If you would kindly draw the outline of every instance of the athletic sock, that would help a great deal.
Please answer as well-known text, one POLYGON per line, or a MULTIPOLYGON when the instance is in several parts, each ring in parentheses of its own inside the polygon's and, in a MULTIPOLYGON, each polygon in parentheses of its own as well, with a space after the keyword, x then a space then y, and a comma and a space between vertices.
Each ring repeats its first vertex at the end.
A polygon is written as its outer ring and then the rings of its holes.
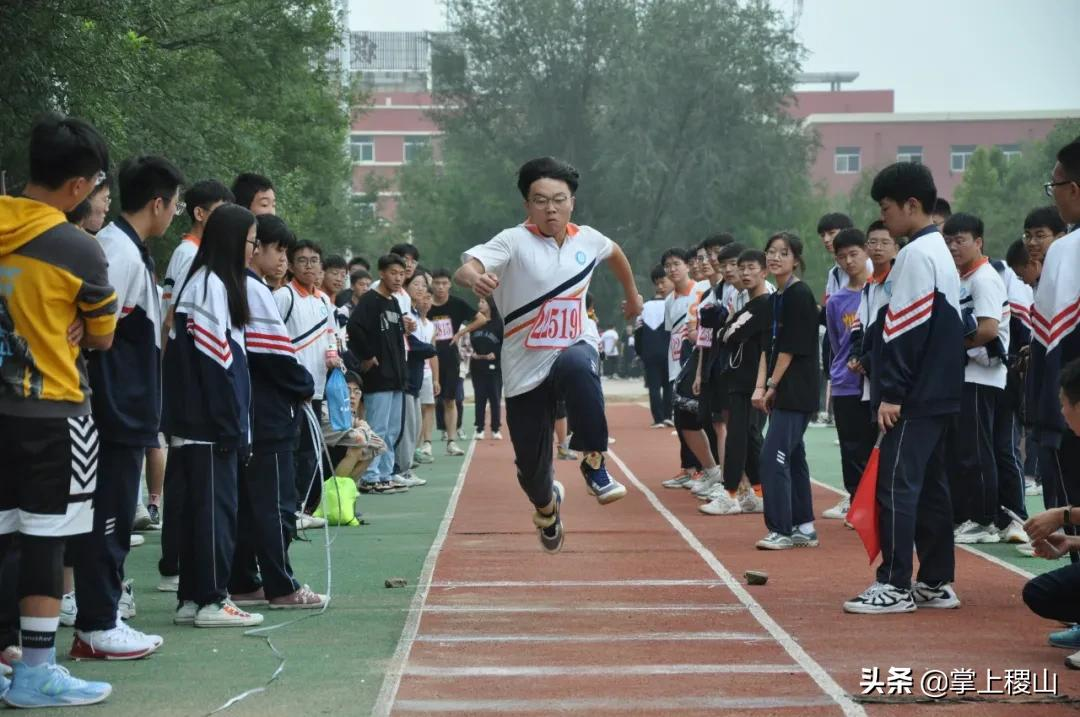
POLYGON ((727 492, 729 496, 733 499, 735 499, 739 496, 737 491, 728 490, 727 492))
POLYGON ((160 508, 161 495, 157 493, 149 493, 149 504, 154 505, 160 508))
POLYGON ((763 493, 762 488, 760 484, 757 484, 752 486, 754 494, 759 498, 763 497, 763 493))
POLYGON ((31 617, 22 616, 20 620, 20 635, 22 647, 22 662, 28 666, 34 667, 55 661, 55 638, 59 623, 59 616, 51 618, 31 617))
POLYGON ((602 467, 604 460, 602 452, 593 451, 585 452, 584 461, 588 466, 594 470, 597 470, 602 467))
POLYGON ((805 523, 798 525, 798 530, 805 535, 809 535, 814 532, 814 521, 805 523))

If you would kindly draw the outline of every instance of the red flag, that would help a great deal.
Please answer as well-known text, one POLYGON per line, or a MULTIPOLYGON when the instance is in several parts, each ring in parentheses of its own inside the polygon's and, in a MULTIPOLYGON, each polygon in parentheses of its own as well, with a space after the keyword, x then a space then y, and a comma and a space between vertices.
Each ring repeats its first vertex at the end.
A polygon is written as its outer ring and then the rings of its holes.
POLYGON ((846 518, 856 531, 863 542, 872 565, 881 550, 879 527, 879 506, 876 498, 881 438, 873 449, 855 494, 851 502, 846 518))

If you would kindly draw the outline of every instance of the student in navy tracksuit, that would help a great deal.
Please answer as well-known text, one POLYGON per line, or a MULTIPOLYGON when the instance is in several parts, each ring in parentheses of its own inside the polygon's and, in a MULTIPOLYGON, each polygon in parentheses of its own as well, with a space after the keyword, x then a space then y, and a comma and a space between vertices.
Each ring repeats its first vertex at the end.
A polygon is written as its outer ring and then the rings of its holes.
POLYGON ((634 347, 642 361, 646 386, 649 392, 650 409, 654 428, 661 428, 666 424, 671 424, 672 410, 671 384, 668 378, 667 354, 670 342, 670 334, 665 328, 665 297, 673 290, 663 266, 655 266, 649 275, 656 288, 654 298, 644 304, 643 311, 638 320, 634 335, 634 347))
POLYGON ((237 606, 269 604, 271 609, 323 607, 327 599, 295 580, 287 551, 295 531, 296 496, 294 450, 301 420, 307 420, 303 408, 314 392, 313 378, 296 358, 290 338, 264 276, 276 268, 297 240, 283 220, 272 214, 257 216, 257 244, 244 282, 251 317, 243 329, 252 387, 252 453, 249 462, 240 468, 236 549, 228 591, 237 606))
POLYGON ((171 445, 165 486, 167 504, 180 505, 179 519, 180 570, 176 624, 203 627, 250 626, 260 624, 263 616, 242 611, 229 600, 227 589, 235 548, 239 470, 249 455, 252 399, 243 331, 251 316, 245 287, 247 266, 256 244, 256 225, 253 213, 231 203, 217 208, 207 221, 204 236, 188 276, 178 293, 174 323, 163 365, 164 381, 163 429, 171 445))
POLYGON ((945 430, 953 416, 959 412, 964 376, 963 324, 960 311, 960 279, 943 237, 928 215, 936 198, 936 188, 929 170, 924 165, 897 163, 879 172, 873 184, 871 195, 881 208, 882 219, 892 236, 909 238, 890 273, 891 294, 878 319, 882 327, 881 340, 874 343, 871 364, 871 405, 884 435, 881 446, 877 491, 882 558, 874 584, 844 605, 844 611, 871 614, 909 612, 918 608, 956 608, 960 603, 950 584, 954 578, 953 525, 945 463, 945 430), (912 554, 917 547, 920 560, 919 580, 912 585, 912 554))
POLYGON ((161 381, 160 368, 161 311, 151 255, 146 242, 165 233, 177 211, 179 188, 184 180, 179 170, 163 157, 141 156, 124 162, 118 176, 122 214, 97 234, 109 264, 109 281, 117 290, 119 320, 112 349, 91 353, 88 361, 93 415, 101 439, 93 532, 71 539, 68 548, 76 585, 76 633, 70 654, 79 659, 132 659, 150 654, 163 643, 158 635, 145 635, 120 624, 117 615, 145 451, 159 445, 161 381))

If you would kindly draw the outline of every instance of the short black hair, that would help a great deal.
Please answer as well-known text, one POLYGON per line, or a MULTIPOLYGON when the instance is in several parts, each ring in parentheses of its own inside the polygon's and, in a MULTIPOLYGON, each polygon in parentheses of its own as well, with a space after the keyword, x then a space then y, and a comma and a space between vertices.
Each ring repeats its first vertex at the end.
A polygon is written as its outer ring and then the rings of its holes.
POLYGON ((701 245, 708 250, 714 248, 722 248, 735 242, 733 235, 726 232, 722 232, 710 235, 704 239, 701 245))
POLYGON ((841 230, 833 239, 833 248, 835 253, 845 248, 855 246, 866 249, 866 236, 858 228, 850 227, 841 230))
POLYGON ((313 241, 305 239, 297 241, 293 247, 288 252, 287 257, 290 264, 294 261, 295 254, 301 250, 308 249, 313 251, 319 256, 321 261, 323 255, 323 251, 320 245, 313 241))
POLYGON ((1055 206, 1048 206, 1035 209, 1028 213, 1024 221, 1023 228, 1025 231, 1032 230, 1039 228, 1045 228, 1049 229, 1056 235, 1065 233, 1067 229, 1066 225, 1055 206))
POLYGON ((403 269, 406 269, 403 257, 396 254, 388 254, 379 258, 378 263, 378 271, 382 272, 392 266, 399 266, 403 269))
POLYGON ((362 256, 354 256, 349 260, 348 265, 349 270, 352 271, 357 266, 363 267, 365 270, 370 271, 370 262, 362 256))
POLYGON ((256 194, 260 192, 274 189, 274 185, 268 177, 255 173, 242 173, 235 178, 231 191, 235 197, 235 202, 246 209, 250 209, 256 194))
POLYGON ((736 242, 724 246, 718 254, 717 261, 722 262, 726 262, 733 259, 737 260, 746 248, 741 244, 736 242))
POLYGON ((678 258, 684 263, 689 263, 689 253, 684 249, 677 247, 672 247, 663 252, 660 258, 660 264, 663 268, 669 258, 678 258))
POLYGON ((975 238, 983 238, 985 229, 983 221, 978 217, 969 213, 959 212, 950 216, 943 225, 943 234, 947 236, 952 236, 961 233, 969 233, 975 238))
POLYGON ((290 258, 297 243, 297 238, 285 221, 276 215, 263 214, 256 217, 256 240, 260 246, 271 246, 276 245, 284 249, 290 258))
POLYGON ((322 260, 322 266, 325 272, 332 269, 343 269, 347 270, 347 263, 343 256, 335 254, 324 257, 326 258, 322 260))
POLYGON ((433 282, 435 279, 444 278, 452 280, 452 274, 448 269, 444 268, 438 268, 431 272, 432 280, 433 282))
POLYGON ((408 243, 398 243, 390 248, 389 253, 396 254, 403 257, 410 257, 419 262, 420 256, 419 249, 414 244, 408 243))
POLYGON ((1067 179, 1071 181, 1080 183, 1080 138, 1077 138, 1060 149, 1056 156, 1057 161, 1061 164, 1067 179))
POLYGON ((1006 263, 1011 267, 1024 267, 1030 263, 1031 258, 1025 243, 1022 239, 1016 239, 1008 248, 1005 255, 1006 263))
POLYGON ((767 258, 764 252, 758 249, 745 249, 739 256, 738 261, 739 264, 751 262, 757 263, 761 268, 765 268, 767 264, 767 258))
POLYGON ((194 183, 184 192, 184 201, 186 205, 186 212, 194 223, 196 208, 208 209, 212 205, 218 202, 235 203, 234 194, 222 182, 213 179, 206 179, 194 183))
POLYGON ((650 282, 654 284, 661 279, 666 278, 666 273, 662 265, 655 265, 650 272, 650 282))
POLYGON ((518 173, 517 186, 522 196, 527 200, 531 185, 536 181, 543 178, 548 178, 565 182, 569 187, 571 195, 575 195, 579 185, 580 175, 574 167, 567 163, 552 157, 542 157, 530 160, 521 166, 518 173))
POLYGON ((827 232, 834 230, 841 230, 853 227, 853 223, 849 216, 843 213, 835 212, 825 214, 818 220, 816 232, 819 236, 827 232))
POLYGON ((118 177, 121 210, 130 213, 140 211, 148 204, 159 197, 167 203, 184 183, 184 177, 178 168, 164 157, 151 155, 140 155, 126 160, 121 164, 118 177))
POLYGON ((1067 363, 1061 371, 1060 382, 1061 389, 1067 399, 1071 404, 1075 404, 1080 401, 1080 358, 1067 363))
POLYGON ((371 281, 372 277, 368 271, 364 269, 355 269, 350 273, 349 280, 350 286, 361 280, 365 279, 371 281))
POLYGON ((937 197, 933 205, 933 208, 930 214, 935 215, 939 215, 947 219, 952 216, 951 204, 945 199, 941 197, 937 197))
POLYGON ((874 178, 871 190, 871 196, 874 201, 879 203, 885 198, 891 199, 899 205, 903 205, 909 198, 913 198, 920 203, 925 213, 930 214, 937 198, 937 191, 931 172, 925 165, 906 162, 900 162, 888 166, 879 172, 874 178))
POLYGON ((871 222, 868 226, 865 233, 868 237, 871 232, 878 231, 884 231, 888 232, 888 229, 883 220, 878 219, 871 222))
POLYGON ((345 378, 347 383, 351 383, 357 386, 363 390, 363 380, 360 374, 355 371, 345 371, 345 378))
POLYGON ((94 127, 83 120, 50 112, 37 121, 31 129, 29 148, 29 169, 31 182, 55 190, 72 178, 93 178, 101 171, 109 171, 109 153, 104 140, 94 127))

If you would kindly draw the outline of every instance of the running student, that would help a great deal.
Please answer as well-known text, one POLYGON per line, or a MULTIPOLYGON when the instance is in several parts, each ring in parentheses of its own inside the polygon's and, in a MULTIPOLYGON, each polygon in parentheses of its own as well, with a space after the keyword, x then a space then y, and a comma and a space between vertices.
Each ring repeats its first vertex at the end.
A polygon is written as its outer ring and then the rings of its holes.
POLYGON ((877 614, 914 611, 917 607, 951 608, 960 605, 951 584, 954 574, 953 530, 944 455, 946 427, 959 410, 963 381, 963 328, 960 311, 960 280, 945 241, 930 219, 929 208, 933 207, 937 192, 930 171, 922 164, 896 163, 880 171, 870 189, 891 237, 909 237, 890 274, 893 291, 875 320, 882 325, 881 341, 874 341, 870 372, 872 411, 876 411, 882 440, 877 492, 882 558, 874 584, 843 605, 846 612, 877 614), (912 586, 912 557, 917 545, 920 559, 918 581, 912 586))
POLYGON ((585 453, 580 467, 589 493, 604 505, 625 496, 627 490, 608 474, 604 459, 608 438, 603 396, 598 370, 597 333, 585 321, 585 295, 597 264, 607 259, 626 296, 625 315, 631 318, 641 313, 641 298, 637 292, 629 260, 615 243, 592 228, 570 223, 580 175, 573 167, 549 157, 531 160, 520 168, 517 182, 529 220, 464 253, 462 266, 455 275, 458 283, 485 298, 492 297, 506 325, 503 354, 507 418, 516 459, 518 481, 535 508, 533 520, 545 551, 559 552, 564 538, 560 512, 565 489, 554 479, 552 445, 556 400, 564 399, 575 430, 571 445, 585 453))
POLYGON ((116 326, 117 295, 109 281, 106 258, 101 245, 67 221, 64 213, 77 207, 105 178, 109 163, 107 145, 94 128, 81 120, 49 114, 32 127, 29 146, 29 180, 20 197, 0 196, 0 294, 0 436, 0 458, 6 474, 0 484, 0 561, 18 568, 5 572, 6 583, 18 597, 20 660, 13 663, 13 681, 0 675, 0 694, 8 705, 19 707, 56 707, 94 704, 109 697, 110 684, 78 680, 55 662, 55 642, 63 584, 63 557, 67 537, 91 532, 94 525, 94 501, 99 444, 91 409, 85 364, 78 349, 109 350, 116 326))

